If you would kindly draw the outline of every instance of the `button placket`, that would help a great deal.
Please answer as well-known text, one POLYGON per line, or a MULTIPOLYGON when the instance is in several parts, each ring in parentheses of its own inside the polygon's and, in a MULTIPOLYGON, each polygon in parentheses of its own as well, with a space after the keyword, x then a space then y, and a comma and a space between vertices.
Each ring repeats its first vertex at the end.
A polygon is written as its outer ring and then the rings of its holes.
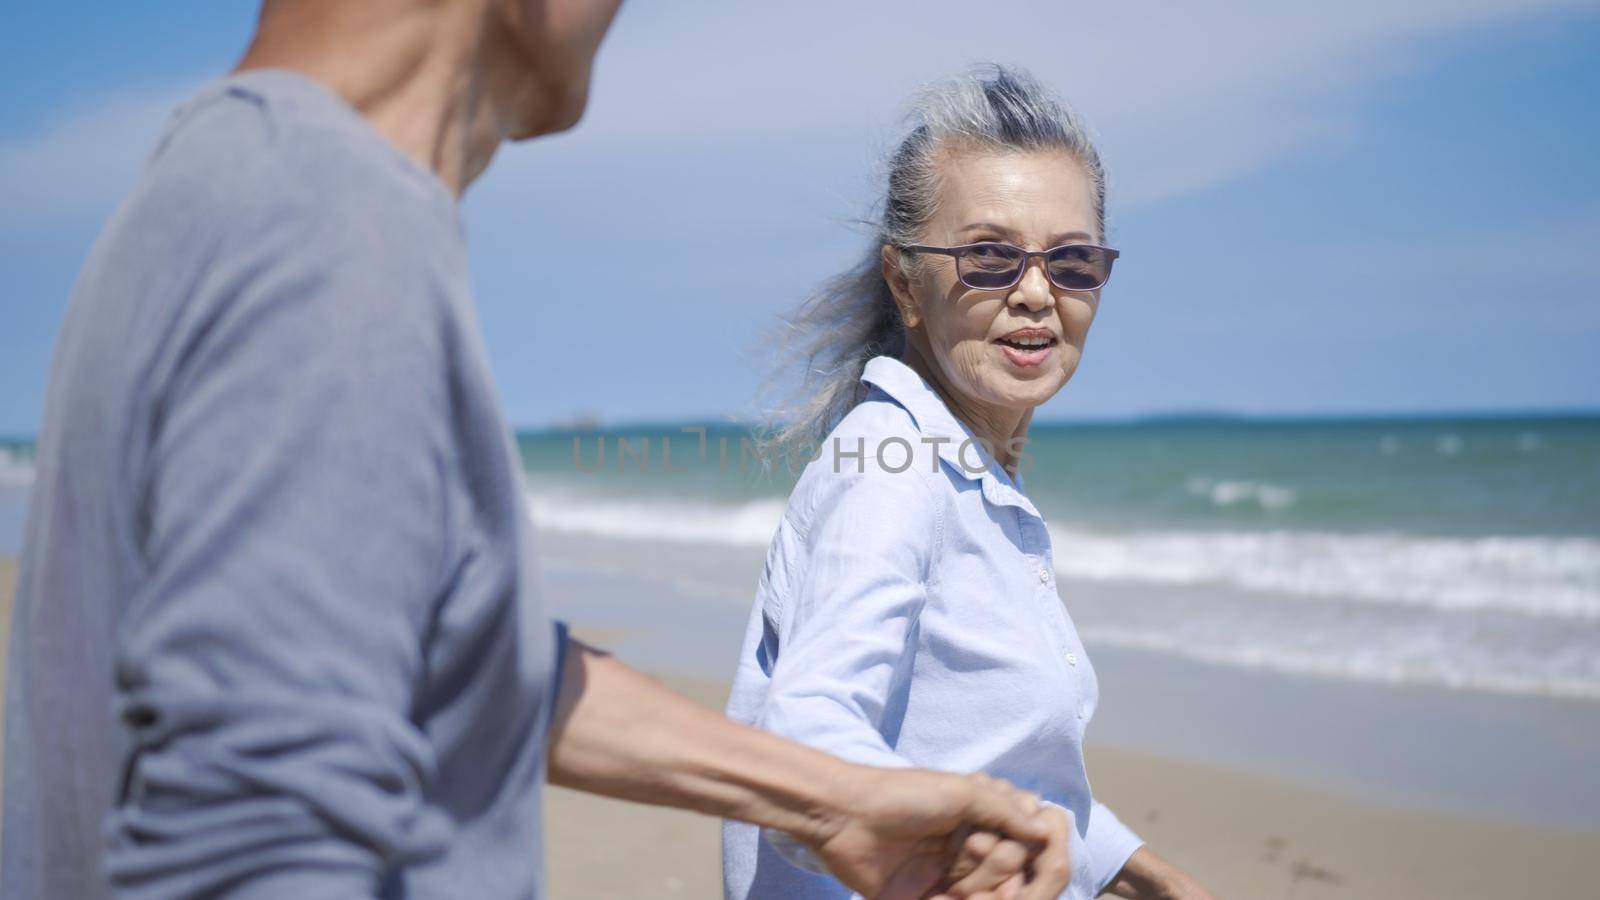
POLYGON ((1073 637, 1073 628, 1055 584, 1048 534, 1041 521, 1026 519, 1029 532, 1039 537, 1030 547, 1031 559, 1037 563, 1037 575, 1041 584, 1041 595, 1049 607, 1049 618, 1053 620, 1059 654, 1069 675, 1073 691, 1072 704, 1079 722, 1086 720, 1088 684, 1085 659, 1081 659, 1077 651, 1078 643, 1073 637))
POLYGON ((1075 687, 1075 711, 1080 722, 1087 722, 1095 676, 1089 659, 1084 651, 1081 641, 1077 638, 1075 625, 1063 604, 1061 610, 1062 619, 1069 635, 1068 644, 1063 654, 1068 666, 1072 669, 1075 687))
POLYGON ((1076 695, 1074 699, 1081 718, 1083 685, 1078 666, 1078 656, 1074 650, 1066 615, 1059 595, 1055 587, 1047 534, 1042 523, 1033 517, 1024 515, 1019 511, 1020 532, 1024 535, 1030 564, 1035 566, 1035 573, 1041 585, 1039 596, 1045 608, 1045 614, 1051 625, 1057 651, 1071 673, 1076 695))

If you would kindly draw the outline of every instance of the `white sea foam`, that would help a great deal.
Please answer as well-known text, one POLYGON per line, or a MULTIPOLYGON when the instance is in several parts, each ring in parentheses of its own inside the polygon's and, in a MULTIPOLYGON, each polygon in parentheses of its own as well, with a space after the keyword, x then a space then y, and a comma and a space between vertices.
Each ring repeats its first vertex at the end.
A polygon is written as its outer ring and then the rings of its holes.
POLYGON ((28 487, 33 483, 35 472, 31 459, 18 455, 8 447, 0 447, 0 487, 28 487))
MULTIPOLYGON (((1600 619, 1600 541, 1584 538, 1524 537, 1448 538, 1396 534, 1269 531, 1158 531, 1114 533, 1079 527, 1051 528, 1058 571, 1065 578, 1175 586, 1212 585, 1235 589, 1176 616, 1160 610, 1172 593, 1081 608, 1079 623, 1090 645, 1132 648, 1230 666, 1367 681, 1600 700, 1600 664, 1591 648, 1600 619), (1462 609, 1517 613, 1490 631, 1481 631, 1478 618, 1455 615, 1462 609)), ((607 498, 548 484, 532 491, 535 520, 546 529, 616 538, 762 547, 769 541, 782 515, 784 500, 772 496, 738 503, 607 498)))
MULTIPOLYGON (((1492 609, 1538 616, 1600 620, 1600 540, 1574 537, 1502 536, 1476 538, 1432 537, 1385 533, 1343 533, 1281 530, 1112 532, 1052 526, 1056 571, 1066 578, 1175 585, 1219 585, 1292 597, 1451 610, 1492 609)), ((532 505, 538 526, 558 531, 630 539, 765 547, 776 529, 786 503, 779 497, 760 498, 739 503, 603 499, 584 494, 535 490, 532 505)))
POLYGON ((532 517, 538 526, 556 531, 618 538, 676 542, 765 546, 772 538, 785 507, 785 500, 778 498, 763 498, 735 505, 694 502, 676 502, 641 500, 598 500, 567 496, 535 494, 531 501, 532 517))
POLYGON ((1456 648, 1438 647, 1420 634, 1411 643, 1421 646, 1377 646, 1366 644, 1306 646, 1280 635, 1275 639, 1193 640, 1176 633, 1100 624, 1082 629, 1081 635, 1088 645, 1143 650, 1216 664, 1294 674, 1313 675, 1381 683, 1420 685, 1600 701, 1600 677, 1587 677, 1570 666, 1548 665, 1537 659, 1464 660, 1456 648))
POLYGON ((1225 507, 1247 504, 1255 504, 1266 509, 1281 509, 1292 505, 1296 495, 1293 489, 1268 483, 1242 480, 1222 480, 1196 475, 1185 482, 1189 493, 1207 498, 1216 506, 1225 507))
POLYGON ((1588 538, 1535 536, 1454 538, 1378 533, 1353 534, 1278 530, 1213 532, 1171 531, 1112 534, 1082 529, 1054 528, 1053 537, 1056 565, 1062 576, 1096 580, 1183 584, 1217 584, 1288 595, 1445 609, 1498 609, 1536 615, 1589 619, 1600 618, 1600 541, 1588 538))

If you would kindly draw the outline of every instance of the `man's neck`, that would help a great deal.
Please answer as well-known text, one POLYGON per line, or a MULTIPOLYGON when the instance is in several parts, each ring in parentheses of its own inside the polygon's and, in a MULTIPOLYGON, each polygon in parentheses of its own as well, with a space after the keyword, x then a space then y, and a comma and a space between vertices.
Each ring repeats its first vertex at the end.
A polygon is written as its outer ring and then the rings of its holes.
POLYGON ((511 100, 515 85, 497 85, 494 78, 506 49, 497 45, 494 30, 473 4, 421 4, 405 9, 403 4, 370 4, 362 2, 268 4, 254 40, 235 71, 268 68, 292 70, 320 81, 350 104, 373 128, 421 166, 434 172, 457 197, 487 167, 500 143, 516 128, 511 100))

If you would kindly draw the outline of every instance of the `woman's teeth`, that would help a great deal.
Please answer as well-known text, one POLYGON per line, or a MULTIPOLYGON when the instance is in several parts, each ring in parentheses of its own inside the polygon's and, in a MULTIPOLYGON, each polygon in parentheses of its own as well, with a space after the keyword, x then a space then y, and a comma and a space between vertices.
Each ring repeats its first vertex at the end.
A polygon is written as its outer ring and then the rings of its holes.
POLYGON ((1055 342, 1053 338, 1047 337, 1031 337, 1018 339, 1002 338, 998 341, 1002 343, 1020 349, 1037 349, 1051 345, 1055 342))

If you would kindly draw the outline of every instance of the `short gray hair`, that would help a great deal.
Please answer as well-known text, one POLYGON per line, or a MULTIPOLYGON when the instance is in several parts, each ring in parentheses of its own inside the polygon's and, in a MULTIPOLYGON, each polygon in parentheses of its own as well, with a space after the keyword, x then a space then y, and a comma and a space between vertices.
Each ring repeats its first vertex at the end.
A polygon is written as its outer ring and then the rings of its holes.
POLYGON ((866 362, 876 355, 901 355, 907 335, 898 307, 882 273, 882 247, 916 243, 937 209, 939 153, 952 148, 1005 151, 1064 151, 1083 166, 1093 186, 1097 234, 1105 235, 1105 175, 1099 153, 1078 114, 1023 70, 990 64, 925 89, 912 102, 908 116, 911 129, 890 159, 881 217, 863 260, 826 282, 784 324, 782 366, 804 363, 804 376, 793 400, 773 411, 763 439, 768 458, 806 456, 861 398, 860 379, 866 362))

